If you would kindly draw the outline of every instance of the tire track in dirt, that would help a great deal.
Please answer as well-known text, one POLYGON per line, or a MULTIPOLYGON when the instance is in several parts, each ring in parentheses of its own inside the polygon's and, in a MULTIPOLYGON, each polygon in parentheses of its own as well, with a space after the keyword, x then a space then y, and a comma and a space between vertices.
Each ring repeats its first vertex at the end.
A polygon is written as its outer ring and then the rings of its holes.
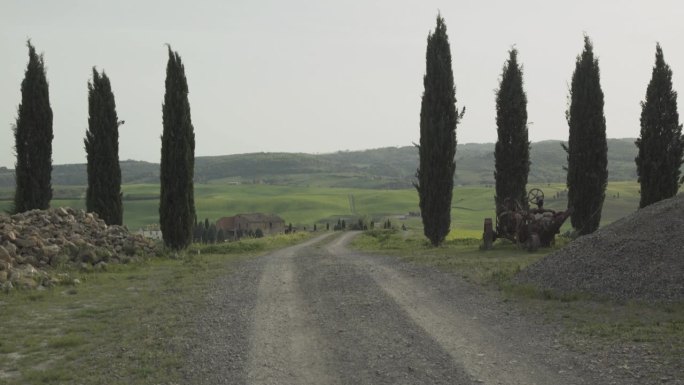
POLYGON ((265 267, 260 278, 254 315, 254 321, 250 341, 250 350, 247 371, 247 383, 252 385, 271 384, 336 384, 336 379, 327 374, 325 350, 321 345, 317 327, 310 320, 297 283, 300 277, 296 274, 293 258, 300 251, 325 238, 324 236, 299 245, 282 250, 266 257, 265 267))
POLYGON ((412 321, 395 301, 380 289, 363 266, 348 262, 346 256, 329 253, 324 246, 317 250, 312 248, 302 251, 295 259, 296 266, 302 273, 301 287, 307 309, 317 324, 329 356, 335 359, 327 368, 344 384, 402 385, 424 384, 469 385, 476 384, 459 363, 454 361, 426 332, 412 321))
POLYGON ((582 384, 587 383, 568 370, 561 373, 549 367, 545 363, 532 360, 519 340, 513 336, 497 333, 476 317, 465 310, 454 308, 453 304, 440 300, 440 294, 421 281, 404 274, 396 269, 379 263, 376 258, 351 253, 344 247, 355 234, 348 233, 332 242, 328 247, 330 253, 362 267, 385 293, 401 307, 412 321, 430 335, 452 358, 456 362, 463 366, 468 373, 479 382, 487 384, 525 385, 566 384, 582 384))
POLYGON ((451 275, 428 268, 401 262, 397 258, 367 255, 348 251, 345 246, 355 233, 337 233, 332 240, 325 235, 302 244, 241 262, 233 274, 219 279, 208 296, 207 307, 197 318, 197 337, 191 341, 186 383, 207 384, 365 384, 382 385, 445 384, 585 384, 608 383, 582 368, 575 356, 554 343, 552 330, 543 328, 517 313, 514 308, 451 275))

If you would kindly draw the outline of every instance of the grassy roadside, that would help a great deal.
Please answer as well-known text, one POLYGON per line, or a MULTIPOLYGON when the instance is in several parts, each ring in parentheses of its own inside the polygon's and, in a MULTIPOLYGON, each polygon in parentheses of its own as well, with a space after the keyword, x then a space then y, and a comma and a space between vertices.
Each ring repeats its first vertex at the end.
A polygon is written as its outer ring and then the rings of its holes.
POLYGON ((293 235, 270 237, 233 243, 222 246, 192 247, 177 259, 155 258, 136 264, 110 266, 107 272, 83 274, 78 277, 83 283, 76 286, 61 286, 43 291, 15 291, 8 294, 0 294, 0 383, 10 384, 169 384, 180 383, 183 342, 193 328, 191 316, 202 302, 198 300, 215 277, 230 273, 236 261, 300 242, 312 236, 303 232, 293 235))
POLYGON ((625 361, 620 369, 650 376, 642 383, 669 383, 677 378, 684 379, 684 303, 654 304, 636 302, 622 303, 596 298, 584 293, 557 294, 526 285, 513 283, 512 278, 517 272, 568 242, 560 238, 552 250, 541 250, 535 253, 529 253, 513 244, 499 241, 493 250, 483 251, 479 249, 480 240, 472 238, 447 240, 441 248, 431 248, 421 235, 415 232, 377 230, 362 234, 354 240, 352 247, 365 252, 396 256, 408 262, 432 266, 457 275, 468 281, 481 286, 486 290, 498 291, 504 301, 511 301, 524 310, 562 327, 561 342, 571 349, 589 354, 599 360, 612 355, 611 359, 625 361))
POLYGON ((353 240, 352 247, 363 251, 394 255, 408 262, 433 266, 445 271, 456 273, 468 282, 484 285, 495 285, 503 287, 516 272, 544 256, 549 251, 543 250, 533 253, 526 252, 510 242, 498 243, 496 248, 485 252, 479 250, 480 240, 474 237, 478 233, 472 232, 464 232, 465 236, 470 238, 448 237, 442 246, 437 248, 431 247, 428 241, 416 231, 382 230, 375 230, 366 232, 353 240))

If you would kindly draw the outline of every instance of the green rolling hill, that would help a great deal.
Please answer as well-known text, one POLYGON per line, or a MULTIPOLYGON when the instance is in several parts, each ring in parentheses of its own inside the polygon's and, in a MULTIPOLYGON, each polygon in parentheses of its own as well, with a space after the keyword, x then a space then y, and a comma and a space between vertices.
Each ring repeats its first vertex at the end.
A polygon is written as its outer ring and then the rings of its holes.
MULTIPOLYGON (((262 184, 292 186, 398 189, 411 187, 418 161, 416 148, 412 146, 383 148, 360 151, 347 151, 325 154, 281 153, 259 153, 203 157, 197 157, 195 164, 195 178, 198 183, 219 184, 262 184)), ((456 185, 490 185, 494 183, 493 173, 494 163, 494 143, 479 144, 459 144, 456 153, 456 185)), ((530 183, 551 183, 564 181, 566 158, 559 141, 544 141, 531 144, 531 165, 529 179, 530 183)), ((636 167, 634 161, 636 154, 634 139, 608 139, 609 181, 636 181, 636 167)), ((123 184, 159 183, 159 165, 155 163, 127 160, 121 162, 123 184)), ((52 184, 60 186, 86 186, 86 165, 82 164, 54 165, 52 184)), ((12 169, 0 168, 0 187, 13 187, 14 180, 12 169)))

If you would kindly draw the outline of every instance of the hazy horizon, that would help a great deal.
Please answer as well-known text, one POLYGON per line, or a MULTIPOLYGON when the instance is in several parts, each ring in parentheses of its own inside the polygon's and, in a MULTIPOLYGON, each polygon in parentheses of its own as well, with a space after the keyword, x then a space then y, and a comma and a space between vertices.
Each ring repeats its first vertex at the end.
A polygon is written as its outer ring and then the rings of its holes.
MULTIPOLYGON (((238 153, 207 155, 196 155, 196 157, 212 157, 235 156, 258 154, 293 154, 316 155, 324 155, 348 152, 360 152, 387 149, 388 148, 400 148, 413 146, 413 144, 398 146, 386 146, 369 148, 365 148, 350 150, 346 149, 322 152, 285 151, 261 151, 238 153)), ((132 161, 137 162, 137 161, 160 164, 160 160, 152 160, 134 159, 130 158, 126 159, 120 158, 119 162, 132 161)), ((478 145, 493 145, 496 143, 492 141, 493 142, 479 142, 457 143, 457 146, 478 145)), ((60 163, 52 163, 56 166, 86 164, 87 162, 85 158, 82 162, 60 163)), ((559 142, 563 140, 556 139, 546 139, 538 141, 532 141, 531 145, 553 141, 559 142)), ((636 138, 623 137, 625 138, 607 138, 609 147, 611 140, 623 140, 634 141, 636 138)), ((13 169, 13 166, 0 166, 0 168, 4 168, 13 169)))
POLYGON ((456 131, 459 144, 496 142, 495 91, 509 48, 516 46, 523 68, 528 107, 530 141, 567 140, 566 102, 576 56, 582 52, 584 32, 592 39, 601 70, 608 138, 636 138, 639 134, 640 103, 644 98, 653 67, 656 41, 662 44, 666 62, 672 67, 675 91, 684 90, 684 52, 680 49, 684 35, 684 4, 673 0, 593 2, 582 0, 567 5, 535 0, 508 1, 419 2, 402 1, 344 2, 294 0, 288 3, 208 0, 190 3, 175 1, 115 2, 71 0, 57 2, 5 0, 0 13, 0 47, 6 58, 0 81, 0 166, 14 168, 12 126, 21 97, 20 86, 28 59, 26 41, 29 37, 39 53, 44 54, 54 119, 53 164, 86 163, 83 139, 87 125, 87 85, 93 65, 106 72, 111 80, 119 118, 127 121, 120 129, 120 160, 132 159, 158 163, 160 155, 161 113, 168 42, 181 55, 186 69, 196 141, 196 157, 265 152, 329 153, 338 151, 407 146, 419 140, 419 117, 427 35, 434 27, 438 8, 445 19, 451 45, 458 107, 466 106, 466 115, 456 131))

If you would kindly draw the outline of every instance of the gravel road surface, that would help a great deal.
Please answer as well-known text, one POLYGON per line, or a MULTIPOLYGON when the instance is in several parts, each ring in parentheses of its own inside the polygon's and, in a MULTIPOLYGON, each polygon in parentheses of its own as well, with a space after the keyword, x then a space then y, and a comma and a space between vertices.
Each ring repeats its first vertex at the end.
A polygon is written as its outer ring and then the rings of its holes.
POLYGON ((584 369, 575 355, 564 350, 555 340, 552 328, 530 322, 512 307, 451 275, 428 268, 403 263, 394 258, 363 255, 350 251, 345 246, 356 233, 333 234, 327 234, 302 244, 242 262, 234 273, 216 281, 207 300, 206 310, 196 316, 197 332, 190 345, 185 373, 187 383, 206 384, 538 384, 587 384, 608 383, 594 370, 584 369))

